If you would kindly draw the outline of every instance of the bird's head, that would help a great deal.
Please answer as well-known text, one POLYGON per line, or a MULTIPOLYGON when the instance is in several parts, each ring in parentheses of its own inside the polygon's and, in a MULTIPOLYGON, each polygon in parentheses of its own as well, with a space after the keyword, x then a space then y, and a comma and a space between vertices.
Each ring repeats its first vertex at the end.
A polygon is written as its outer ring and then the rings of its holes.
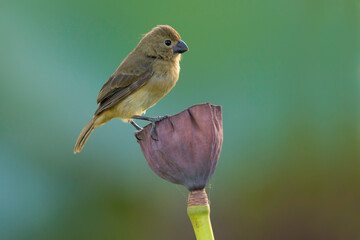
POLYGON ((185 42, 181 40, 181 38, 177 31, 171 27, 167 25, 159 25, 153 29, 142 38, 137 48, 147 55, 153 57, 161 58, 167 60, 171 60, 177 57, 181 54, 189 50, 189 49, 185 42))

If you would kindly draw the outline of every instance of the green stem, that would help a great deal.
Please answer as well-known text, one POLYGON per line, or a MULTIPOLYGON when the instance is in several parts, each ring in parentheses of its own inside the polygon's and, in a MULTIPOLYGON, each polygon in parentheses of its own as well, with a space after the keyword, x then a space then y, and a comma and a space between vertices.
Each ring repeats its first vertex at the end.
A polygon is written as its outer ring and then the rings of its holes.
POLYGON ((209 205, 196 205, 194 206, 188 206, 187 211, 189 217, 192 223, 195 232, 196 238, 198 240, 214 240, 214 239, 210 218, 210 209, 209 205))

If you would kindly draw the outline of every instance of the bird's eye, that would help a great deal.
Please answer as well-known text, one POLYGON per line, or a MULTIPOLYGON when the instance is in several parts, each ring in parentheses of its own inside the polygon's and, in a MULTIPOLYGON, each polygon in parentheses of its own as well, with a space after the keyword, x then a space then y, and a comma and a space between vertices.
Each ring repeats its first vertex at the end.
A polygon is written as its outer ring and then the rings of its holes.
POLYGON ((165 44, 168 46, 172 45, 171 44, 171 41, 169 40, 165 40, 165 44))

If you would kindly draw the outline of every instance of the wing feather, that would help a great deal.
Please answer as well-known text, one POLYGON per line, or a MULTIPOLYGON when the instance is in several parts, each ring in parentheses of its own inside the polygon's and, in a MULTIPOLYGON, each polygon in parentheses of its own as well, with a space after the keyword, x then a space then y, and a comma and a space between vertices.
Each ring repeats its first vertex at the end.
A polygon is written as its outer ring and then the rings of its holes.
POLYGON ((121 73, 110 77, 104 85, 100 91, 98 96, 97 101, 98 104, 105 100, 107 98, 111 96, 115 93, 130 85, 134 82, 138 80, 138 79, 141 75, 128 74, 124 73, 121 73))
POLYGON ((153 74, 149 68, 146 72, 141 75, 121 74, 116 75, 113 79, 109 79, 101 90, 99 94, 98 101, 99 105, 97 111, 96 109, 95 115, 99 114, 105 110, 110 108, 117 104, 130 95, 145 85, 152 76, 153 74))

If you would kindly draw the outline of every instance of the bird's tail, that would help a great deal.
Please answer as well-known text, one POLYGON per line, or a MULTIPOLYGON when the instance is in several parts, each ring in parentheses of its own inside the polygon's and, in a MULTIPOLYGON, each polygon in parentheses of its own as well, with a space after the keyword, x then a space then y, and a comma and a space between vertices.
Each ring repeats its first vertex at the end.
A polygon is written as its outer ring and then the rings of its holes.
POLYGON ((87 124, 83 129, 80 134, 76 142, 74 150, 74 154, 81 152, 87 140, 91 134, 92 132, 95 128, 94 124, 96 120, 94 116, 87 124))

